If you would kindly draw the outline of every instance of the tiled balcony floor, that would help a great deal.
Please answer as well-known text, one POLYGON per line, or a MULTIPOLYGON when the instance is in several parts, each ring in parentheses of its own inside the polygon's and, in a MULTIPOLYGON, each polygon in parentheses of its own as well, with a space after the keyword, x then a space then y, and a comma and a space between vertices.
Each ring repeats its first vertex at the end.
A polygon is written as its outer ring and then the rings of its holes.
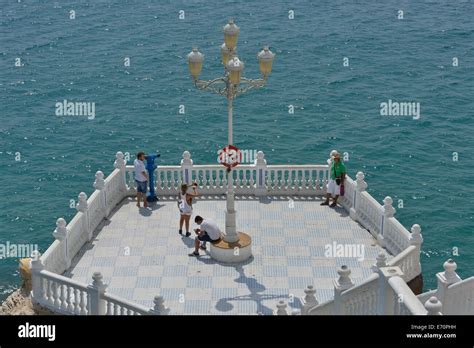
MULTIPOLYGON (((238 229, 249 234, 253 241, 253 259, 242 265, 219 265, 201 250, 201 258, 188 257, 193 245, 195 224, 191 223, 192 236, 188 238, 178 235, 179 215, 175 197, 163 198, 149 209, 137 209, 134 199, 128 197, 95 232, 95 238, 84 246, 74 260, 66 275, 89 284, 94 271, 101 271, 111 293, 142 304, 151 307, 155 295, 162 294, 172 314, 271 314, 280 299, 290 301, 290 307, 299 308, 305 286, 312 284, 317 290, 316 296, 321 303, 334 297, 332 280, 337 277, 336 269, 344 263, 352 269, 351 278, 358 284, 373 272, 370 268, 381 249, 370 234, 350 218, 343 208, 332 208, 320 206, 320 198, 295 198, 292 205, 289 197, 267 197, 262 199, 238 197, 236 203, 238 229), (325 245, 334 243, 342 244, 364 244, 364 260, 360 261, 355 257, 325 257, 325 245)), ((224 229, 225 197, 200 197, 194 205, 194 215, 212 218, 224 229)))

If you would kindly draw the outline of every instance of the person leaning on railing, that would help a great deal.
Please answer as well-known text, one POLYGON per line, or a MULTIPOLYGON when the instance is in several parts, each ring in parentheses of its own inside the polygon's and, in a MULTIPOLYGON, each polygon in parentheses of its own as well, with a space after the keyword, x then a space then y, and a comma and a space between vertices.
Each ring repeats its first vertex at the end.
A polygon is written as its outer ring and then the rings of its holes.
POLYGON ((340 157, 340 154, 334 149, 331 153, 331 158, 328 162, 329 166, 329 177, 328 181, 326 199, 321 205, 329 205, 331 196, 333 198, 333 202, 329 207, 336 207, 338 198, 341 194, 341 191, 344 190, 344 182, 346 173, 346 169, 344 164, 340 157))
POLYGON ((144 164, 145 156, 145 152, 138 152, 137 157, 134 162, 134 173, 137 189, 137 207, 141 208, 140 207, 140 201, 143 197, 143 202, 145 209, 147 206, 147 202, 146 195, 147 191, 148 175, 144 164))

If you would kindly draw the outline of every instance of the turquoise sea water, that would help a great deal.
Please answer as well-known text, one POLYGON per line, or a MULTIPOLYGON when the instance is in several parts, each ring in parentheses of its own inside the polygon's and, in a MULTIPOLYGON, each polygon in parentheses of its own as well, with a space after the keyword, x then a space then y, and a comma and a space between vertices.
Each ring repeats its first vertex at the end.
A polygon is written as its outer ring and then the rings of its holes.
MULTIPOLYGON (((422 264, 426 290, 436 286, 434 275, 457 246, 460 255, 455 257, 461 277, 471 276, 474 268, 473 234, 474 183, 470 178, 474 162, 473 118, 474 74, 474 5, 472 1, 333 1, 324 3, 305 1, 89 1, 0 1, 0 243, 36 243, 43 252, 53 240, 52 233, 57 217, 64 217, 69 221, 76 212, 68 204, 81 191, 91 194, 94 172, 102 169, 107 175, 112 169, 115 152, 162 151, 159 163, 178 164, 183 150, 190 150, 195 163, 215 163, 217 150, 227 144, 226 104, 224 98, 195 90, 188 73, 185 57, 194 44, 206 55, 202 78, 216 78, 221 72, 219 47, 223 39, 221 28, 233 16, 240 27, 239 56, 246 63, 245 76, 258 77, 257 51, 267 42, 277 55, 268 87, 239 97, 234 104, 234 142, 239 148, 263 150, 269 164, 300 163, 323 163, 332 148, 349 153, 348 169, 352 177, 359 170, 365 171, 370 193, 380 202, 386 195, 403 200, 404 206, 395 216, 408 228, 415 223, 421 224, 424 238, 422 264), (55 116, 55 103, 64 99, 96 103, 96 118, 55 116), (421 120, 406 116, 380 116, 380 103, 390 100, 421 103, 421 120), (124 67, 124 57, 130 57, 131 67, 124 67), (288 105, 295 105, 295 114, 288 114, 288 105), (453 56, 459 58, 459 66, 452 67, 453 56), (76 19, 69 19, 69 10, 76 11, 76 19), (397 19, 398 10, 404 10, 404 19, 397 19), (22 67, 15 67, 15 58, 21 58, 22 67), (349 67, 343 67, 343 57, 349 58, 349 67), (179 105, 185 105, 185 115, 179 114, 179 105), (179 20, 179 10, 184 10, 185 19, 179 20), (459 160, 453 162, 453 152, 458 152, 459 160), (16 152, 21 153, 21 161, 15 161, 16 152), (294 11, 294 19, 288 19, 290 9, 294 11)), ((0 259, 0 300, 18 286, 17 259, 0 259)))

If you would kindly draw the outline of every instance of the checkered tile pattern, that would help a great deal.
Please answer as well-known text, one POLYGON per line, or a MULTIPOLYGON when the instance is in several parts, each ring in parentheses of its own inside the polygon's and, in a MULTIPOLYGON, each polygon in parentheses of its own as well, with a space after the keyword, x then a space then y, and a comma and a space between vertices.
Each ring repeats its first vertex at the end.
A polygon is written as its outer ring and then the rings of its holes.
MULTIPOLYGON (((253 258, 249 262, 239 265, 226 265, 218 264, 202 251, 199 259, 187 256, 192 250, 194 237, 186 238, 178 234, 179 216, 175 198, 162 199, 149 209, 137 208, 133 199, 127 197, 116 211, 97 229, 93 241, 82 248, 66 275, 88 284, 94 271, 101 271, 110 292, 141 304, 152 307, 153 296, 160 294, 164 297, 173 314, 271 314, 279 300, 284 299, 294 308, 299 308, 304 288, 311 283, 317 290, 317 297, 320 302, 333 298, 333 284, 338 266, 345 264, 351 268, 353 281, 357 284, 371 274, 370 268, 375 262, 376 255, 382 250, 370 234, 351 219, 342 208, 333 209, 319 205, 319 199, 300 199, 293 197, 294 207, 289 206, 289 197, 279 197, 259 199, 249 198, 244 200, 237 197, 236 206, 239 230, 244 231, 252 237, 253 258), (365 257, 363 262, 354 257, 326 257, 325 246, 334 242, 364 245, 365 257)), ((215 220, 224 231, 224 218, 225 202, 224 197, 201 197, 194 205, 194 213, 215 220)), ((191 230, 196 227, 192 222, 191 230)))

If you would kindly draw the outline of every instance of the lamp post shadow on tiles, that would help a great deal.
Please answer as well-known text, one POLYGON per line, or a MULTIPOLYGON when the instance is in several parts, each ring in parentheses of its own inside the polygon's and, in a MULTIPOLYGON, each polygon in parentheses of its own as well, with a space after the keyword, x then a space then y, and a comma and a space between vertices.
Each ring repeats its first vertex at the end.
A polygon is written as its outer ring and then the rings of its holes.
MULTIPOLYGON (((266 83, 272 68, 272 63, 275 56, 266 45, 257 55, 262 78, 256 79, 249 79, 242 76, 244 64, 237 56, 237 42, 240 29, 232 19, 223 27, 224 35, 224 42, 221 47, 221 57, 225 75, 211 80, 199 80, 198 78, 201 72, 204 59, 204 55, 195 47, 188 55, 189 70, 193 78, 195 87, 201 90, 206 90, 226 97, 228 102, 228 143, 227 148, 233 147, 233 127, 232 123, 233 113, 233 100, 239 95, 254 89, 263 87, 266 83)), ((228 263, 243 262, 251 257, 251 237, 245 233, 237 231, 232 169, 235 165, 228 165, 227 178, 226 207, 225 218, 225 237, 217 243, 211 244, 210 255, 217 261, 228 263)))

